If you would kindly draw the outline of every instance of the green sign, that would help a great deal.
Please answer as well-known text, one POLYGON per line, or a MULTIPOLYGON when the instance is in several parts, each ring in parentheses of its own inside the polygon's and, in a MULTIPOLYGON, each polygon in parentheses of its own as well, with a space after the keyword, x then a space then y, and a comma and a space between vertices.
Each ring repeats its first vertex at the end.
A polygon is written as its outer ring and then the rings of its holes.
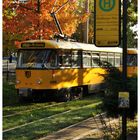
POLYGON ((95 45, 100 47, 111 47, 115 46, 115 47, 119 46, 120 42, 121 35, 120 32, 120 13, 121 7, 120 9, 121 3, 120 5, 120 0, 95 0, 95 10, 94 15, 95 19, 94 30, 95 36, 94 34, 95 40, 95 45))
POLYGON ((99 5, 100 9, 101 9, 106 12, 113 10, 113 9, 115 6, 115 0, 110 0, 106 1, 104 0, 100 0, 99 3, 99 5))

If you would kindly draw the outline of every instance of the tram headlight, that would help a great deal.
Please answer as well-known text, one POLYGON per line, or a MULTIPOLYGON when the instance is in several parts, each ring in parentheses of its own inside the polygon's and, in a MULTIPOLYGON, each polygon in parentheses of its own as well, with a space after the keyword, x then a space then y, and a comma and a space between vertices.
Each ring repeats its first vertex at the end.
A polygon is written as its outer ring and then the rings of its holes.
POLYGON ((38 83, 36 84, 41 84, 42 83, 42 79, 40 79, 36 81, 38 83))
POLYGON ((22 82, 20 80, 16 80, 16 84, 20 84, 22 82))

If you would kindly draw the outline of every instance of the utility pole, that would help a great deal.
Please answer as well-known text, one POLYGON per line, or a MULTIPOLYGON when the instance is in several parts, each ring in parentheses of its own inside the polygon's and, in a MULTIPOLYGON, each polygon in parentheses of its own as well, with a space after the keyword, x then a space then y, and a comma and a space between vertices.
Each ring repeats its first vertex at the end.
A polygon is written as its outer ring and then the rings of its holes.
MULTIPOLYGON (((37 0, 37 12, 39 15, 40 17, 40 0, 37 0)), ((43 36, 39 33, 41 32, 40 29, 40 18, 38 21, 39 34, 39 39, 43 38, 41 37, 43 36)))
MULTIPOLYGON (((124 90, 125 91, 127 91, 127 8, 128 0, 123 0, 123 74, 122 72, 123 76, 124 90)), ((122 140, 126 140, 127 136, 126 138, 127 134, 127 119, 126 108, 123 109, 122 120, 122 140)))
POLYGON ((37 11, 40 15, 40 0, 37 0, 37 11))
MULTIPOLYGON (((84 37, 83 41, 84 39, 84 43, 88 43, 88 39, 89 25, 89 19, 88 17, 86 22, 85 22, 83 26, 84 26, 83 39, 84 37)), ((89 13, 89 0, 86 0, 85 3, 85 9, 86 13, 89 13)))

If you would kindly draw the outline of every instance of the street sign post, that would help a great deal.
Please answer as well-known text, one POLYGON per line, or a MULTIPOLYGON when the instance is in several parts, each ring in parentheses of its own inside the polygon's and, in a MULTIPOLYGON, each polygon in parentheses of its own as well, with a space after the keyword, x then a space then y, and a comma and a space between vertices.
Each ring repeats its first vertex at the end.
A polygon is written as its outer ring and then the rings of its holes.
POLYGON ((120 29, 121 23, 120 25, 121 19, 121 15, 120 17, 121 11, 120 13, 121 7, 120 9, 121 5, 120 0, 95 0, 95 5, 94 20, 95 18, 94 27, 94 42, 96 46, 101 47, 116 47, 120 45, 121 36, 120 29))

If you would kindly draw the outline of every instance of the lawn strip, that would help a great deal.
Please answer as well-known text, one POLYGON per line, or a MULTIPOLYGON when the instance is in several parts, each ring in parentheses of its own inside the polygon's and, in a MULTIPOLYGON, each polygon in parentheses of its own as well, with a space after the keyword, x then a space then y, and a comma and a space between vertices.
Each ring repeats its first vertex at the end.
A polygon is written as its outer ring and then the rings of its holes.
POLYGON ((33 110, 37 110, 46 108, 56 106, 64 103, 57 103, 55 104, 54 104, 43 106, 36 108, 31 109, 18 112, 4 116, 3 115, 4 118, 9 117, 10 117, 21 114, 33 111, 33 110))
POLYGON ((89 104, 94 103, 101 101, 99 98, 95 98, 94 100, 80 100, 64 103, 66 104, 62 104, 57 106, 44 109, 38 110, 34 110, 30 112, 26 112, 25 114, 18 114, 18 115, 6 118, 3 119, 3 128, 4 130, 9 129, 15 127, 19 126, 17 125, 22 125, 28 123, 44 118, 57 114, 61 113, 68 110, 77 109, 79 107, 84 106, 89 104))
MULTIPOLYGON (((24 126, 29 125, 38 121, 40 121, 47 118, 52 117, 55 115, 58 115, 64 112, 67 112, 68 111, 80 109, 86 107, 85 105, 81 107, 82 106, 77 105, 79 106, 74 105, 76 106, 72 107, 74 106, 70 107, 69 105, 64 107, 63 106, 60 108, 61 107, 57 108, 59 107, 54 108, 50 108, 50 111, 49 109, 39 112, 40 113, 36 112, 39 114, 34 114, 31 116, 32 115, 28 116, 27 115, 27 114, 23 116, 20 117, 23 117, 19 119, 21 120, 17 120, 17 118, 15 117, 11 117, 13 118, 12 120, 6 119, 5 120, 3 123, 4 132, 19 128, 24 126), (9 127, 10 126, 12 127, 9 127)), ((87 106, 88 106, 92 104, 88 104, 87 106)), ((94 104, 96 104, 95 102, 94 104)))
POLYGON ((14 114, 21 112, 30 110, 38 108, 45 106, 56 104, 58 103, 55 102, 48 102, 44 103, 31 103, 19 104, 15 106, 9 106, 3 107, 3 112, 4 116, 14 114))
MULTIPOLYGON (((18 104, 14 106, 9 106, 3 107, 3 115, 6 116, 4 115, 9 115, 24 111, 30 110, 43 107, 44 106, 56 104, 56 102, 49 102, 45 103, 32 103, 18 104)), ((91 96, 89 97, 87 97, 82 100, 93 100, 95 97, 95 99, 99 97, 91 96)), ((73 102, 72 100, 71 102, 73 102)))
POLYGON ((47 118, 43 120, 42 120, 30 125, 22 127, 23 128, 15 129, 15 130, 4 133, 3 138, 6 139, 15 139, 26 140, 26 139, 30 140, 39 138, 49 134, 55 131, 57 131, 61 129, 69 126, 70 125, 74 124, 87 118, 92 116, 93 114, 97 114, 96 109, 101 103, 100 101, 100 103, 92 104, 87 106, 80 109, 76 109, 66 113, 67 114, 62 114, 49 118, 49 119, 47 118))

